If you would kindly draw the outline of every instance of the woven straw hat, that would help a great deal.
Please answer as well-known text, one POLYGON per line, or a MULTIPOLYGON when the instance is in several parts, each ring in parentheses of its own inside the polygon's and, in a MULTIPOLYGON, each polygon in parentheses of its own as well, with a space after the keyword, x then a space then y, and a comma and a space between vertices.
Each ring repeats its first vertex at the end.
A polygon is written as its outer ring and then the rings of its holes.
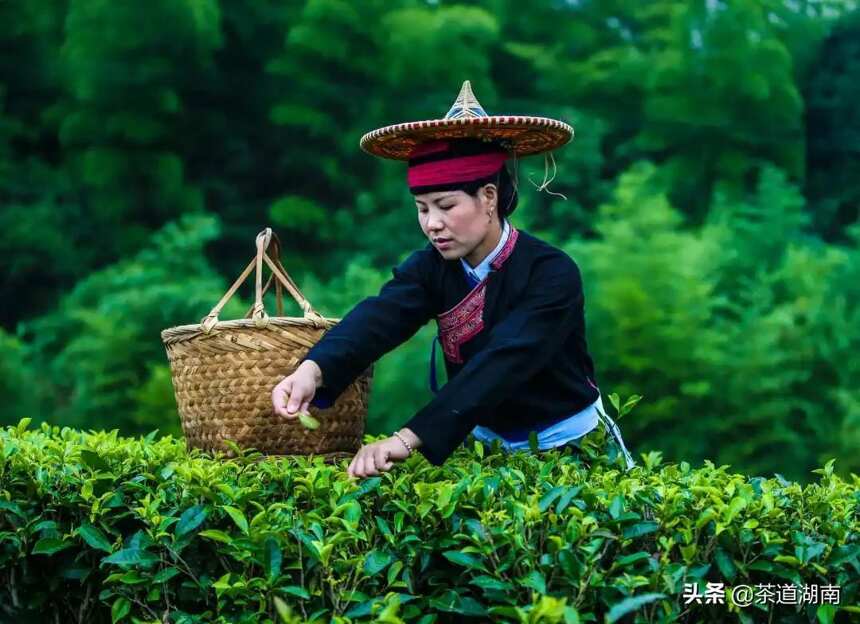
POLYGON ((468 80, 463 83, 460 92, 453 105, 444 118, 402 123, 383 127, 365 134, 360 141, 360 147, 368 153, 385 158, 408 161, 412 150, 416 145, 432 140, 452 138, 477 137, 487 140, 497 140, 518 156, 524 156, 548 152, 570 141, 573 135, 573 128, 566 123, 550 118, 530 116, 488 115, 477 100, 468 80))

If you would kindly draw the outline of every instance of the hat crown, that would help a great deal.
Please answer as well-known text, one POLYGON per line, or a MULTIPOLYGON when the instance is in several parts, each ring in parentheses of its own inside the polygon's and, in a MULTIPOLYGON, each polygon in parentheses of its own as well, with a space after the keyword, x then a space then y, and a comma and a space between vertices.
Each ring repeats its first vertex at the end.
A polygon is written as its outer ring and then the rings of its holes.
POLYGON ((454 103, 443 119, 457 119, 466 118, 489 117, 478 101, 473 92, 471 86, 470 81, 466 79, 463 83, 460 91, 454 103))

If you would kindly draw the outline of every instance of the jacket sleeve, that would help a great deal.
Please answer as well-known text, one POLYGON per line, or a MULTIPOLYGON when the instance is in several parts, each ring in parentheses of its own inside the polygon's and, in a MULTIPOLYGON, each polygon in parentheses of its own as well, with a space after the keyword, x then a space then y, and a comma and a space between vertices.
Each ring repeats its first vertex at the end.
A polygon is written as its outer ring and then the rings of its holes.
POLYGON ((567 256, 553 256, 536 264, 524 297, 491 331, 487 345, 470 359, 454 378, 447 382, 433 400, 418 412, 403 426, 410 428, 423 443, 418 449, 433 465, 442 465, 475 426, 480 415, 491 411, 515 393, 523 390, 523 383, 543 368, 558 351, 573 328, 576 310, 584 304, 580 273, 575 263, 567 256))
POLYGON ((392 269, 393 278, 383 285, 378 295, 368 297, 360 302, 351 310, 310 349, 304 359, 314 360, 322 371, 322 385, 317 391, 311 404, 321 408, 329 407, 358 376, 380 357, 414 335, 418 329, 429 321, 433 313, 432 299, 428 288, 430 267, 428 254, 434 251, 425 249, 414 252, 397 267, 392 269))

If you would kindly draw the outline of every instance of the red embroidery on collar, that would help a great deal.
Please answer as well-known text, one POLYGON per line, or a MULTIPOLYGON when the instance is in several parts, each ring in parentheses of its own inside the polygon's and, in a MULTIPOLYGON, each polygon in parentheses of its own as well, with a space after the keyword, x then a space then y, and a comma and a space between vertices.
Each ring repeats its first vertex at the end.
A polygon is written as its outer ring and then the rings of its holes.
MULTIPOLYGON (((468 293, 464 299, 451 309, 437 316, 437 320, 441 345, 447 359, 452 362, 457 363, 464 362, 460 353, 460 345, 471 339, 483 329, 483 312, 486 294, 486 287, 488 275, 468 293)), ((519 232, 512 226, 508 239, 496 258, 491 263, 492 270, 498 271, 513 251, 519 232)))

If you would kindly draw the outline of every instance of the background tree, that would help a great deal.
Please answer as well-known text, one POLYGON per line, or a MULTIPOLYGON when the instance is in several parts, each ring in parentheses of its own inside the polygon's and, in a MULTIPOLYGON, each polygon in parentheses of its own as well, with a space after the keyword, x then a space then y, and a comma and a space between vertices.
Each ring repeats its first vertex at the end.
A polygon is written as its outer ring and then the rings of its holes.
MULTIPOLYGON (((710 460, 804 480, 810 467, 836 456, 838 471, 857 470, 860 372, 853 356, 860 349, 857 154, 858 12, 851 0, 531 2, 528 13, 511 0, 445 2, 308 0, 279 4, 160 0, 142 5, 85 0, 0 5, 0 145, 0 385, 7 398, 0 421, 10 423, 26 416, 85 428, 118 427, 128 433, 179 429, 160 329, 201 319, 252 254, 254 234, 273 225, 284 243, 284 263, 317 308, 329 317, 345 314, 361 297, 375 293, 405 255, 425 244, 405 182, 405 163, 375 159, 358 149, 360 135, 380 125, 443 115, 466 78, 488 112, 558 116, 575 126, 574 142, 552 155, 558 170, 547 194, 533 190, 553 168, 550 158, 526 158, 516 163, 521 200, 512 222, 567 250, 584 270, 589 341, 602 391, 645 395, 624 432, 636 452, 660 449, 668 459, 710 460)), ((426 370, 434 324, 377 363, 367 430, 373 434, 397 427, 430 398, 426 370)), ((247 310, 249 289, 224 314, 239 316, 247 310)))

